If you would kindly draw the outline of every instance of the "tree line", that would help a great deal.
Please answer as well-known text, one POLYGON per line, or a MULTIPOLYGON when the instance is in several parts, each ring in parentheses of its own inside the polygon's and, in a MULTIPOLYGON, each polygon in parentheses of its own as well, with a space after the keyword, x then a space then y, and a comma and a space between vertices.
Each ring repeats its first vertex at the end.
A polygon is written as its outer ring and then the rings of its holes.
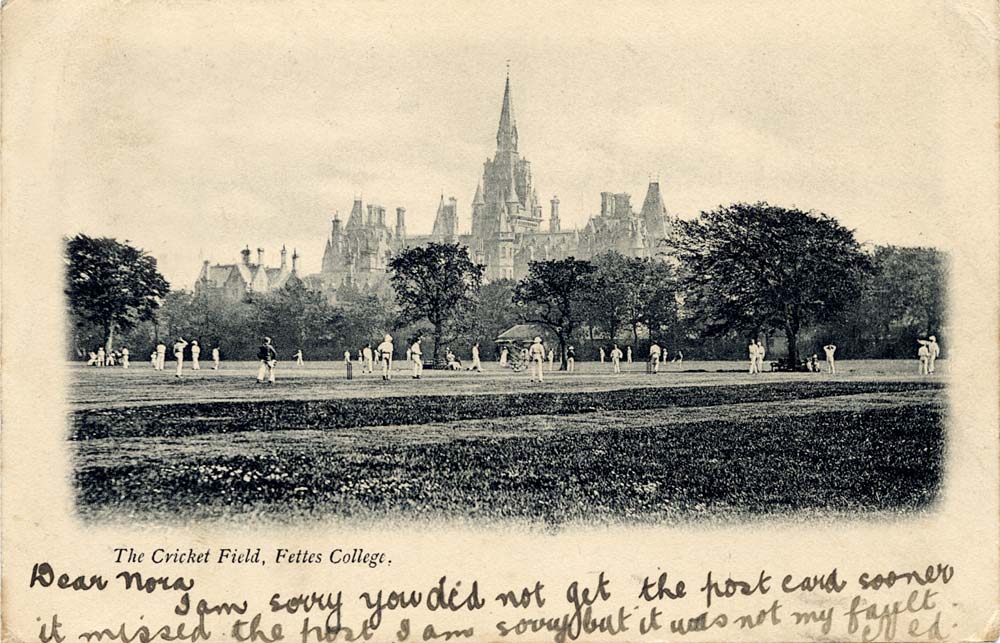
POLYGON ((741 359, 748 337, 783 337, 790 360, 798 360, 798 352, 834 340, 845 358, 912 357, 918 337, 941 332, 945 323, 947 271, 945 254, 932 248, 862 247, 852 232, 827 215, 757 203, 721 207, 688 221, 680 220, 655 257, 630 257, 611 250, 588 259, 571 258, 530 262, 524 279, 484 282, 485 267, 475 263, 462 245, 434 243, 405 249, 390 259, 387 288, 368 292, 347 285, 338 291, 336 304, 297 281, 268 294, 251 293, 235 302, 184 290, 171 291, 149 254, 117 240, 79 235, 66 241, 67 289, 75 355, 103 346, 110 352, 116 342, 135 352, 181 337, 221 349, 225 359, 253 359, 261 336, 270 336, 285 359, 301 348, 309 359, 341 359, 390 333, 401 347, 419 335, 431 341, 430 359, 441 361, 445 346, 464 356, 476 342, 484 359, 495 358, 496 336, 518 323, 528 323, 548 331, 562 356, 571 343, 584 360, 613 342, 633 346, 641 354, 652 340, 695 359, 741 359))

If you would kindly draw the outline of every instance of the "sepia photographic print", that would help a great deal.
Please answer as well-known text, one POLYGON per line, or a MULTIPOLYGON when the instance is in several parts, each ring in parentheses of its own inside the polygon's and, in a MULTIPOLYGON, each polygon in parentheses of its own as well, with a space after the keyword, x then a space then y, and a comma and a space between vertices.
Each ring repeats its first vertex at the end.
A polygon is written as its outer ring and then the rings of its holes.
POLYGON ((998 238, 996 6, 937 3, 866 5, 691 3, 572 4, 228 2, 45 3, 17 0, 3 4, 3 120, 4 640, 154 641, 650 640, 989 641, 998 634, 997 314, 998 238))

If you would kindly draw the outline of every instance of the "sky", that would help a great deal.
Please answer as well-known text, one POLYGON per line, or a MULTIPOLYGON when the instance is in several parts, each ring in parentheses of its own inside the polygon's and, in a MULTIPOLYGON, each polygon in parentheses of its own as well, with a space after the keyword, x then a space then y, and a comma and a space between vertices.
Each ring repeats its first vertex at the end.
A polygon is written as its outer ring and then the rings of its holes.
POLYGON ((409 234, 429 233, 440 195, 457 197, 461 230, 470 227, 470 206, 485 158, 492 156, 508 60, 521 153, 529 160, 542 203, 558 194, 563 228, 582 226, 599 208, 601 191, 629 192, 638 209, 650 177, 658 177, 668 210, 684 219, 733 201, 761 201, 831 213, 866 242, 947 246, 952 232, 941 223, 961 215, 947 210, 956 168, 948 164, 969 56, 964 40, 976 37, 975 14, 947 4, 738 3, 426 4, 218 2, 212 3, 133 3, 98 5, 76 18, 59 72, 50 140, 56 164, 51 189, 65 235, 81 232, 127 239, 153 254, 173 286, 191 288, 203 261, 235 263, 243 246, 264 247, 268 264, 276 264, 282 244, 300 253, 303 273, 317 272, 333 214, 347 215, 356 194, 389 210, 405 206, 409 234))

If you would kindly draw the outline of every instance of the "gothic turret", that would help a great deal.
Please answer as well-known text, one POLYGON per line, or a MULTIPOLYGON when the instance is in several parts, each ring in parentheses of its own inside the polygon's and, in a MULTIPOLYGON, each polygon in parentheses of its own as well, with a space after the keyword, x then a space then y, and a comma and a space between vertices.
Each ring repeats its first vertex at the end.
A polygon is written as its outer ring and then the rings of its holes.
POLYGON ((364 214, 362 204, 362 200, 359 198, 355 198, 350 215, 347 222, 346 227, 350 229, 362 227, 364 223, 364 214))
POLYGON ((453 197, 449 197, 447 204, 442 193, 439 203, 432 231, 432 236, 437 240, 450 242, 454 241, 457 231, 457 200, 453 197))

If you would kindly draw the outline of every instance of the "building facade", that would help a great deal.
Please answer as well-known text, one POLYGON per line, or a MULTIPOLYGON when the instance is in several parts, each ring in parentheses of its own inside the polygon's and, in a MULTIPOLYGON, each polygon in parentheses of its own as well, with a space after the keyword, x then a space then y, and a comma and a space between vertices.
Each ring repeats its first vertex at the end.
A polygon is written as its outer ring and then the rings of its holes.
POLYGON ((298 275, 298 265, 299 257, 297 250, 293 250, 290 265, 286 248, 281 249, 279 266, 268 268, 264 262, 265 249, 257 248, 257 262, 251 262, 251 252, 248 246, 241 251, 241 262, 234 264, 220 264, 210 265, 209 261, 204 261, 194 288, 196 293, 228 301, 240 301, 248 295, 256 293, 268 293, 300 279, 298 275))
POLYGON ((457 242, 467 246, 473 259, 486 266, 485 279, 520 278, 527 274, 529 261, 571 257, 588 258, 609 250, 616 250, 626 255, 644 257, 656 255, 658 242, 670 234, 673 218, 666 210, 658 181, 650 181, 641 209, 635 212, 628 193, 601 193, 600 214, 592 215, 582 229, 564 230, 561 223, 558 196, 550 198, 547 222, 529 161, 521 155, 509 75, 505 83, 493 157, 486 159, 471 204, 471 225, 464 231, 460 230, 458 201, 441 195, 431 235, 406 236, 405 208, 397 207, 393 228, 387 220, 385 207, 370 204, 366 206, 356 197, 347 224, 342 226, 338 215, 333 219, 331 233, 326 242, 321 272, 306 279, 310 285, 322 289, 335 299, 335 291, 347 283, 358 288, 377 288, 386 284, 386 268, 393 253, 405 248, 430 242, 457 242))

